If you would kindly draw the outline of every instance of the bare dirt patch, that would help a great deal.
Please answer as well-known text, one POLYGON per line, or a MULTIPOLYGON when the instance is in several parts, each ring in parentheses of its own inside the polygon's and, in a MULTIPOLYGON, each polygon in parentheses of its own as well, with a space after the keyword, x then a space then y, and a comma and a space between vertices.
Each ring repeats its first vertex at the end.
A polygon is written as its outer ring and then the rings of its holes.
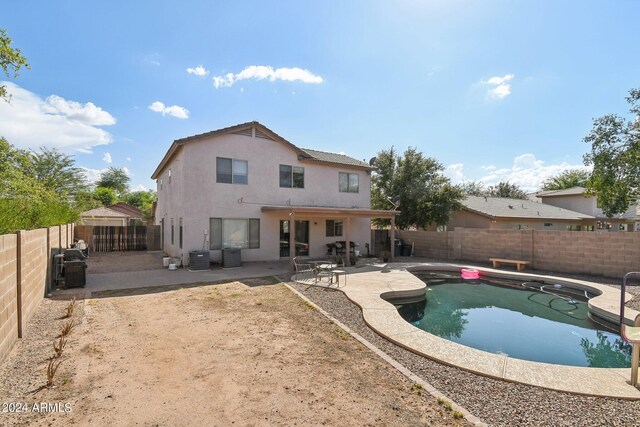
POLYGON ((109 252, 105 253, 95 252, 90 253, 88 261, 88 273, 92 274, 113 273, 114 271, 123 272, 158 270, 163 268, 163 256, 162 252, 130 251, 128 252, 109 252))
MULTIPOLYGON (((21 401, 41 401, 58 400, 71 403, 73 410, 68 413, 1 414, 10 423, 57 425, 250 425, 468 425, 464 420, 456 420, 429 395, 425 395, 408 380, 280 284, 257 286, 267 282, 254 281, 244 284, 239 282, 142 294, 111 294, 89 300, 78 314, 84 321, 74 332, 75 340, 68 354, 68 379, 56 388, 41 390, 35 398, 27 392, 45 382, 44 372, 19 388, 10 381, 0 382, 0 398, 21 401)), ((22 344, 2 365, 14 367, 26 347, 22 344)), ((27 372, 40 372, 42 365, 38 358, 31 361, 25 358, 27 372)), ((51 301, 46 301, 39 311, 55 311, 59 309, 51 301)), ((22 375, 17 369, 7 371, 11 376, 22 375)), ((52 346, 45 340, 32 346, 52 346)))

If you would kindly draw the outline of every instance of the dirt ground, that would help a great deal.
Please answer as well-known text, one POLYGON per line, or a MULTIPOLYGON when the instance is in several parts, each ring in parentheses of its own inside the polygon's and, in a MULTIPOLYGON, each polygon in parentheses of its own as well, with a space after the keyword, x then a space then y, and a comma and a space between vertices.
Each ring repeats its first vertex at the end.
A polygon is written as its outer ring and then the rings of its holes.
POLYGON ((143 251, 137 251, 133 252, 110 252, 106 253, 94 252, 91 253, 87 262, 88 270, 88 274, 111 273, 115 271, 121 272, 138 271, 159 270, 163 268, 163 253, 160 251, 149 252, 143 251))
POLYGON ((230 425, 368 425, 401 426, 430 425, 434 426, 467 425, 465 420, 454 419, 452 414, 395 370, 280 284, 268 284, 257 280, 195 287, 153 293, 149 291, 105 294, 79 304, 74 316, 80 324, 71 334, 71 339, 63 354, 64 361, 57 375, 55 389, 41 388, 45 381, 46 357, 52 350, 51 343, 59 328, 66 301, 45 300, 24 338, 0 367, 0 402, 28 403, 30 409, 22 413, 0 413, 0 425, 142 425, 146 426, 201 425, 223 426, 230 425), (71 411, 57 410, 44 413, 31 410, 34 402, 58 402, 63 409, 67 402, 71 411))

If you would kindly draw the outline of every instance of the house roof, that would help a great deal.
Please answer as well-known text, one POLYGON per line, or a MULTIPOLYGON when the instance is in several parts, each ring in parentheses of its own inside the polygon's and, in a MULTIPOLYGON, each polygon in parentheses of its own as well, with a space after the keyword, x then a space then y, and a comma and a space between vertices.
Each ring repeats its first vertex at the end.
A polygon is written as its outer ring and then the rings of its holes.
POLYGON ((97 207, 99 208, 92 209, 81 213, 79 217, 110 217, 125 218, 129 218, 129 215, 114 210, 107 207, 97 207))
POLYGON ((541 191, 535 194, 538 197, 551 197, 560 196, 577 195, 581 195, 585 194, 586 190, 584 187, 578 187, 574 187, 566 189, 556 190, 541 191))
POLYGON ((312 160, 337 164, 342 164, 346 165, 362 167, 366 168, 370 168, 370 165, 367 163, 348 156, 343 154, 326 152, 305 148, 301 149, 310 155, 312 160))
POLYGON ((528 200, 505 198, 468 196, 462 202, 465 209, 479 214, 493 218, 509 218, 571 220, 596 219, 592 216, 546 204, 534 202, 528 200))
POLYGON ((342 154, 324 152, 310 149, 301 149, 262 124, 256 121, 252 121, 208 132, 194 135, 174 140, 172 144, 151 177, 152 179, 156 179, 180 148, 187 143, 225 134, 234 133, 247 135, 251 135, 252 130, 255 126, 255 136, 273 140, 280 142, 288 146, 295 151, 298 155, 299 160, 303 160, 316 161, 326 163, 352 166, 367 169, 372 168, 366 163, 342 154))
POLYGON ((126 203, 122 202, 118 202, 118 203, 108 206, 109 209, 120 212, 127 215, 132 218, 143 218, 144 216, 143 212, 139 209, 126 203))

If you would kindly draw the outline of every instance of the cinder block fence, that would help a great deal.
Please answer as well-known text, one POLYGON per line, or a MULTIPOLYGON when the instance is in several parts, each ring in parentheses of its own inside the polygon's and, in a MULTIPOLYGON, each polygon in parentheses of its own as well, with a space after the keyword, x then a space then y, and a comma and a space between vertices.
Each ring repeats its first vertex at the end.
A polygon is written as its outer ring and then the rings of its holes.
POLYGON ((0 362, 4 359, 14 345, 18 338, 22 338, 25 326, 47 293, 47 284, 51 283, 52 265, 53 255, 63 248, 68 248, 73 242, 73 232, 74 224, 67 224, 58 226, 3 235, 0 236, 0 362))
POLYGON ((415 243, 415 255, 443 260, 473 261, 487 263, 489 259, 494 257, 530 261, 532 268, 557 272, 573 273, 620 278, 626 273, 632 271, 640 271, 640 232, 611 232, 603 231, 587 232, 528 230, 495 230, 464 228, 457 228, 453 231, 439 232, 415 231, 400 231, 398 236, 407 243, 415 243))

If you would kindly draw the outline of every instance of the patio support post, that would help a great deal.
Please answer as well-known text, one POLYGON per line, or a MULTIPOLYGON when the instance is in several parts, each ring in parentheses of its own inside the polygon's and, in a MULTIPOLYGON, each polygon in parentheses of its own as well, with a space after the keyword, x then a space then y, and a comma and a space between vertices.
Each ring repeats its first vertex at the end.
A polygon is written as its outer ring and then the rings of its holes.
POLYGON ((289 212, 289 255, 290 267, 294 268, 293 267, 293 259, 295 256, 295 223, 294 216, 293 212, 289 212))
POLYGON ((345 217, 347 218, 344 218, 344 224, 345 244, 346 248, 345 251, 346 255, 345 262, 346 266, 351 266, 350 251, 349 230, 349 217, 345 217))
POLYGON ((395 215, 392 215, 391 219, 390 232, 390 261, 394 263, 395 253, 395 215))

